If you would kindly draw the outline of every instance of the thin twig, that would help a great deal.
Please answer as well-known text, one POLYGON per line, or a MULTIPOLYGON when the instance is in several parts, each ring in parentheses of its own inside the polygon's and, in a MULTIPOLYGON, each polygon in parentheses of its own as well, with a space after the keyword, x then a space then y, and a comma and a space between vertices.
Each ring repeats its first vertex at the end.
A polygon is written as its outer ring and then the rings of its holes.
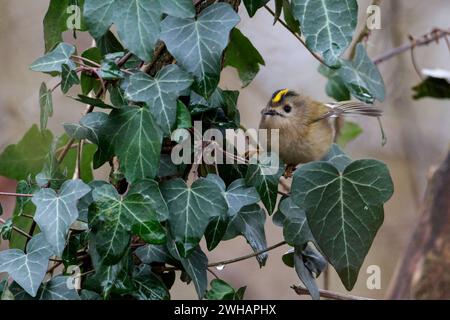
POLYGON ((417 46, 422 46, 427 45, 433 42, 438 42, 439 39, 444 38, 450 35, 450 30, 435 29, 430 32, 417 39, 414 44, 410 41, 399 47, 392 49, 373 59, 374 64, 379 64, 392 58, 409 50, 414 46, 419 47, 417 46))
MULTIPOLYGON (((319 289, 319 293, 321 297, 336 300, 375 300, 369 298, 351 295, 334 292, 332 291, 319 289)), ((299 295, 310 295, 309 291, 305 288, 301 286, 291 286, 292 289, 299 295)))
POLYGON ((83 148, 83 144, 84 140, 81 140, 79 144, 78 143, 77 152, 75 169, 73 177, 74 180, 80 179, 81 173, 81 165, 83 148))
POLYGON ((306 42, 293 30, 282 20, 278 17, 277 17, 275 13, 271 8, 266 5, 263 7, 274 17, 280 22, 280 24, 288 30, 313 56, 316 59, 322 64, 323 64, 328 67, 329 67, 321 57, 310 49, 306 44, 306 42))
POLYGON ((207 271, 211 273, 216 279, 220 279, 217 274, 213 271, 212 270, 211 268, 207 268, 207 271))
POLYGON ((287 244, 287 242, 285 241, 281 241, 283 242, 278 243, 263 250, 250 254, 236 258, 217 262, 209 264, 208 267, 213 267, 222 266, 226 265, 245 260, 255 257, 259 255, 277 248, 287 244))
POLYGON ((19 197, 33 197, 33 195, 31 194, 24 194, 14 193, 4 192, 0 192, 0 196, 4 196, 19 197))

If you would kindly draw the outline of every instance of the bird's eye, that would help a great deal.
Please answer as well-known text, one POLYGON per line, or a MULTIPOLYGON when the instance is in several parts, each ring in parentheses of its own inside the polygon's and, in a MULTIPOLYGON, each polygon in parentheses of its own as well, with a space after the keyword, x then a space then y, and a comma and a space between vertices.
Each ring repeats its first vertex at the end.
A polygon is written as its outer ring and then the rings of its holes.
POLYGON ((286 104, 283 108, 286 113, 287 113, 291 112, 291 108, 292 110, 291 106, 287 105, 286 104))

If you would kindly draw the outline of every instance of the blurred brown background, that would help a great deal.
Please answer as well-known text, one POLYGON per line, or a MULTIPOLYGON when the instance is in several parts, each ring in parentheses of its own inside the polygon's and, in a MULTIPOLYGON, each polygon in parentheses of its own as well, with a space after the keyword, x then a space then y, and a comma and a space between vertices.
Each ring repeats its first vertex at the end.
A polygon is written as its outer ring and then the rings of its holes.
MULTIPOLYGON (((385 222, 378 234, 361 270, 357 284, 352 294, 375 298, 383 298, 417 221, 418 210, 424 191, 429 168, 442 160, 448 149, 450 140, 450 106, 448 102, 428 99, 413 102, 411 87, 421 81, 412 67, 409 52, 382 64, 380 68, 387 87, 387 100, 380 106, 385 110, 384 123, 388 138, 388 144, 381 148, 381 139, 376 122, 364 119, 352 119, 363 127, 364 133, 345 149, 354 158, 376 158, 385 161, 391 170, 395 186, 395 194, 385 207, 385 222), (366 270, 368 265, 377 265, 381 267, 382 285, 380 290, 369 290, 366 286, 367 275, 366 270)), ((0 151, 12 143, 16 143, 33 123, 39 123, 38 91, 41 82, 57 83, 47 76, 29 71, 28 66, 34 59, 42 55, 44 49, 42 21, 49 1, 14 1, 0 0, 0 60, 2 64, 0 76, 0 151)), ((274 90, 286 87, 301 91, 318 99, 327 100, 324 89, 326 80, 317 73, 318 62, 279 24, 272 26, 273 18, 263 8, 250 20, 243 6, 240 11, 242 21, 238 27, 253 43, 265 59, 266 65, 251 85, 240 92, 239 106, 244 125, 249 128, 258 127, 259 113, 274 90)), ((421 1, 417 0, 387 0, 382 2, 382 29, 373 31, 369 41, 368 50, 371 58, 408 41, 408 35, 419 36, 436 27, 449 28, 450 0, 421 1)), ((283 247, 271 252, 266 267, 260 270, 254 259, 230 265, 221 271, 216 271, 223 279, 236 287, 248 285, 246 299, 299 299, 289 286, 299 283, 295 271, 284 266, 280 257, 288 248, 283 247)), ((58 89, 54 95, 55 114, 48 126, 58 134, 64 132, 60 123, 77 121, 83 112, 84 106, 64 97, 58 89)), ((419 68, 435 68, 450 69, 450 54, 443 40, 439 45, 434 44, 417 49, 416 56, 419 68)), ((208 255, 211 262, 234 257, 249 253, 250 249, 242 237, 222 244, 208 255)), ((224 70, 222 80, 222 89, 240 89, 240 83, 234 70, 224 70)), ((193 287, 178 283, 172 292, 173 299, 184 298, 191 299, 196 297, 193 287)), ((282 239, 281 229, 272 225, 270 217, 266 225, 268 244, 274 244, 282 239)), ((360 28, 365 23, 368 1, 358 1, 360 8, 360 28)), ((0 178, 0 191, 14 191, 14 182, 0 178)), ((332 272, 330 289, 345 292, 336 275, 332 272)), ((13 210, 12 199, 0 198, 6 212, 13 210)), ((80 35, 77 43, 85 48, 91 43, 87 35, 80 35)))

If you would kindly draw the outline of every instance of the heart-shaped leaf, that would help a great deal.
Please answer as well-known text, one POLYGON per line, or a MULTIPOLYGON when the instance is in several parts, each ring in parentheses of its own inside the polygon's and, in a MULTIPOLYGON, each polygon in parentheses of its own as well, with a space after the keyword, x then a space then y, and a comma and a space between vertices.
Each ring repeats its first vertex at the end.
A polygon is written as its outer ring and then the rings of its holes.
POLYGON ((386 165, 376 160, 357 160, 339 169, 330 162, 315 162, 306 164, 299 168, 294 175, 292 187, 292 197, 295 204, 306 210, 309 225, 316 241, 338 273, 343 283, 348 290, 352 289, 356 281, 359 270, 377 232, 383 221, 383 205, 391 196, 393 192, 393 184, 386 165))
POLYGON ((177 112, 177 99, 182 91, 190 87, 193 81, 190 75, 175 65, 170 65, 165 67, 153 78, 142 72, 137 73, 130 77, 130 82, 126 90, 126 98, 132 101, 141 102, 146 102, 155 118, 156 121, 162 129, 165 134, 169 135, 175 123, 177 112))
POLYGON ((157 174, 159 166, 159 162, 162 140, 162 134, 155 122, 150 112, 147 108, 131 107, 126 107, 111 111, 107 121, 102 127, 99 134, 106 140, 110 140, 110 144, 106 144, 106 148, 100 144, 100 148, 103 149, 106 155, 111 155, 110 145, 114 147, 114 153, 118 156, 121 167, 128 181, 133 182, 139 179, 152 178, 157 174))
POLYGON ((189 188, 182 179, 173 179, 162 184, 161 190, 169 208, 169 226, 173 237, 181 256, 186 258, 196 248, 202 237, 208 224, 213 218, 225 215, 228 209, 227 203, 220 189, 215 183, 205 179, 198 179, 189 188))
POLYGON ((64 64, 68 65, 70 69, 75 69, 75 63, 71 60, 71 56, 75 53, 75 48, 73 45, 65 43, 60 43, 54 50, 39 58, 31 64, 30 69, 34 71, 49 73, 54 72, 62 73, 62 67, 64 64))
POLYGON ((91 34, 94 38, 98 38, 104 35, 108 30, 112 23, 115 23, 119 36, 122 40, 127 48, 141 59, 148 62, 152 57, 154 45, 158 39, 160 30, 161 8, 159 1, 151 0, 85 0, 84 9, 84 15, 87 26, 91 34))
POLYGON ((159 221, 164 221, 168 219, 169 215, 169 210, 157 182, 149 179, 139 180, 132 184, 129 189, 128 194, 140 194, 144 196, 145 200, 151 203, 151 205, 156 213, 159 221))
POLYGON ((131 239, 131 230, 133 225, 143 225, 147 222, 156 220, 156 215, 150 203, 141 194, 132 194, 122 198, 111 184, 105 184, 93 190, 92 195, 94 202, 94 206, 89 218, 89 224, 93 229, 95 236, 96 249, 102 258, 104 264, 108 265, 112 265, 118 262, 124 255, 131 239))
POLYGON ((177 60, 180 65, 195 76, 196 80, 197 89, 199 93, 206 97, 210 96, 217 86, 219 80, 221 57, 223 51, 228 44, 229 34, 233 27, 240 21, 239 17, 229 4, 224 3, 212 4, 207 8, 195 19, 191 19, 187 18, 183 19, 169 16, 165 18, 161 24, 161 40, 164 41, 169 51, 177 60))
POLYGON ((339 58, 352 41, 352 36, 357 24, 358 5, 356 0, 292 0, 292 7, 295 18, 300 22, 302 34, 305 36, 307 46, 314 51, 322 54, 327 65, 339 65, 339 58))
POLYGON ((89 192, 90 188, 80 180, 67 180, 62 186, 58 194, 52 189, 48 188, 42 189, 33 196, 32 201, 36 206, 36 213, 34 218, 48 241, 54 249, 56 255, 61 256, 66 243, 66 237, 70 227, 77 219, 79 214, 76 202, 89 192))
POLYGON ((6 272, 29 294, 34 298, 46 274, 49 259, 53 253, 53 248, 47 241, 42 233, 40 233, 32 238, 27 245, 27 251, 26 255, 23 251, 16 249, 5 250, 0 252, 0 272, 6 272))

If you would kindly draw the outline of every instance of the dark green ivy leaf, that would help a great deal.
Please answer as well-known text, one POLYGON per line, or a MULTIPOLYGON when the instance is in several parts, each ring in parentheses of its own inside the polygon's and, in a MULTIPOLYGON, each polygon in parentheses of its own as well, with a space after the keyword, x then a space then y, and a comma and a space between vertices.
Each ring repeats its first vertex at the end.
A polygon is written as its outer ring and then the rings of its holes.
POLYGON ((68 286, 68 285, 74 280, 67 276, 57 276, 42 284, 39 289, 37 293, 36 297, 32 297, 21 288, 16 282, 12 283, 9 289, 14 296, 15 300, 76 300, 80 300, 77 290, 68 286))
MULTIPOLYGON (((148 108, 142 108, 134 106, 113 110, 108 117, 107 121, 101 129, 100 135, 109 140, 114 152, 119 158, 121 169, 130 183, 140 179, 151 178, 155 177, 158 171, 160 154, 162 142, 162 134, 148 108)), ((100 149, 104 149, 104 145, 99 145, 100 149)), ((106 146, 108 150, 108 143, 106 146)))
POLYGON ((156 214, 148 201, 141 194, 130 194, 125 197, 121 197, 112 185, 106 184, 94 189, 92 193, 94 204, 92 211, 90 210, 89 224, 93 231, 96 245, 96 249, 102 258, 104 265, 113 265, 119 262, 127 250, 131 237, 132 226, 144 224, 149 221, 156 221, 156 214))
POLYGON ((296 246, 302 246, 310 241, 314 241, 310 228, 309 228, 305 211, 300 208, 292 201, 291 197, 284 199, 280 202, 279 207, 280 212, 283 214, 283 232, 284 238, 289 245, 296 246))
POLYGON ((190 87, 193 81, 190 75, 174 64, 165 67, 153 78, 142 72, 137 73, 130 77, 130 82, 125 93, 128 100, 139 102, 146 102, 148 105, 158 124, 166 135, 169 135, 175 123, 177 115, 177 100, 182 91, 190 87))
POLYGON ((170 300, 170 294, 168 290, 165 286, 162 280, 153 273, 150 266, 146 265, 142 265, 136 269, 133 274, 133 282, 136 289, 132 293, 133 297, 139 300, 170 300))
POLYGON ((253 17, 257 11, 259 9, 265 5, 270 0, 243 0, 245 6, 250 17, 253 17))
POLYGON ((230 66, 236 68, 238 71, 239 75, 244 87, 248 86, 258 73, 261 65, 265 65, 265 61, 260 54, 247 37, 244 36, 239 29, 235 28, 231 31, 230 42, 225 52, 224 62, 224 66, 230 66))
POLYGON ((185 258, 196 248, 205 231, 207 226, 212 219, 225 215, 228 209, 227 203, 220 189, 215 183, 203 178, 196 180, 189 188, 182 179, 177 178, 166 182, 162 184, 161 190, 169 208, 169 226, 178 250, 181 256, 185 258))
POLYGON ((69 91, 72 86, 80 84, 80 81, 77 74, 75 70, 71 69, 67 64, 63 64, 62 67, 62 71, 61 78, 62 76, 61 84, 61 88, 63 93, 65 94, 69 91))
POLYGON ((189 276, 193 283, 197 292, 199 299, 202 299, 207 289, 207 275, 208 261, 207 257, 203 252, 199 246, 195 247, 187 258, 182 257, 182 256, 175 241, 173 239, 169 239, 167 245, 169 251, 171 255, 177 259, 182 265, 185 271, 189 276))
POLYGON ((237 291, 227 283, 220 279, 215 279, 210 282, 211 289, 206 292, 205 298, 209 300, 242 300, 245 292, 246 287, 243 287, 237 290, 237 291))
MULTIPOLYGON (((223 240, 229 240, 241 234, 247 241, 255 253, 267 249, 267 244, 264 227, 266 216, 264 210, 260 208, 256 203, 242 208, 230 221, 225 235, 223 240)), ((261 267, 265 265, 268 255, 267 253, 262 253, 257 256, 257 260, 261 267)))
POLYGON ((422 82, 413 88, 414 93, 413 99, 417 100, 423 98, 428 97, 440 99, 450 99, 450 83, 448 80, 439 78, 432 77, 428 77, 422 82))
POLYGON ((295 172, 292 187, 292 196, 295 203, 300 207, 306 210, 309 226, 319 246, 338 273, 343 283, 348 290, 352 289, 356 281, 359 270, 374 238, 383 221, 383 205, 393 194, 393 185, 389 172, 385 164, 375 160, 356 160, 345 166, 341 165, 339 169, 330 162, 314 162, 303 165, 295 172))
POLYGON ((221 69, 220 66, 222 53, 228 43, 230 30, 240 21, 239 17, 229 4, 223 3, 219 3, 211 5, 207 8, 195 19, 183 19, 169 16, 165 18, 161 24, 161 40, 164 41, 169 51, 176 59, 180 65, 195 76, 197 91, 205 97, 209 97, 217 86, 221 69))
POLYGON ((254 186, 258 192, 264 205, 268 211, 269 215, 273 213, 276 207, 276 203, 278 192, 278 186, 279 180, 283 173, 284 164, 280 161, 274 161, 275 159, 269 155, 262 155, 260 161, 250 164, 245 178, 248 184, 254 186))

